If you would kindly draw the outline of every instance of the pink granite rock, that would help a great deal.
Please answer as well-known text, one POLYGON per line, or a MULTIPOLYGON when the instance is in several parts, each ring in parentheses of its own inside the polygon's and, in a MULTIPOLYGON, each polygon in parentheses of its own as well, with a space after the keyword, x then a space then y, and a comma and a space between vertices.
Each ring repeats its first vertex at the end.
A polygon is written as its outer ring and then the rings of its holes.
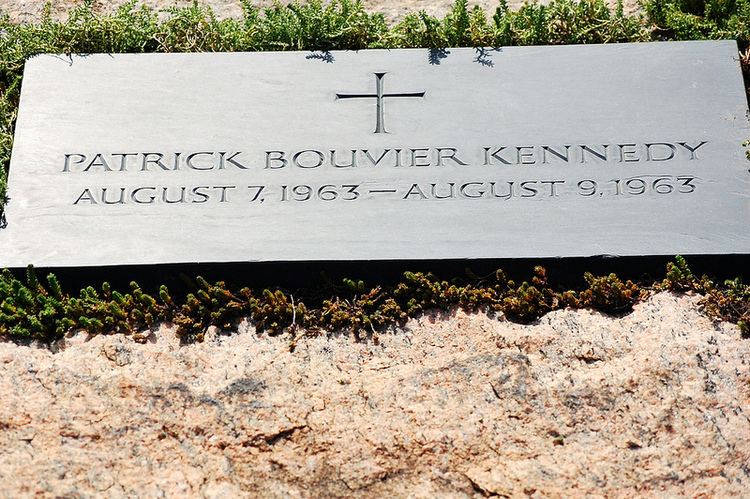
POLYGON ((0 342, 0 493, 3 497, 106 496, 226 497, 249 496, 289 497, 578 496, 740 497, 750 495, 750 341, 742 339, 735 325, 715 324, 700 314, 697 297, 662 293, 637 306, 632 314, 618 320, 588 311, 557 311, 526 327, 481 314, 430 315, 411 321, 403 331, 379 334, 378 340, 358 343, 346 334, 301 339, 290 353, 290 337, 257 336, 245 322, 234 335, 212 331, 205 343, 181 346, 171 329, 164 326, 144 345, 121 336, 75 336, 49 349, 0 342))

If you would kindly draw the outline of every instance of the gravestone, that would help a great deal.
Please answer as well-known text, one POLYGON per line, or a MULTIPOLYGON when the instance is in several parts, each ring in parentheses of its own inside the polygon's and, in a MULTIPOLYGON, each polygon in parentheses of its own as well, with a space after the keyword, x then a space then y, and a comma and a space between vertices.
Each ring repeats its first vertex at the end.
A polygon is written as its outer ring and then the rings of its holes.
POLYGON ((750 174, 742 142, 750 136, 747 105, 735 41, 481 49, 343 51, 326 53, 234 53, 37 56, 27 62, 10 169, 6 227, 0 231, 0 266, 84 267, 135 264, 280 261, 329 261, 723 254, 750 254, 750 174))

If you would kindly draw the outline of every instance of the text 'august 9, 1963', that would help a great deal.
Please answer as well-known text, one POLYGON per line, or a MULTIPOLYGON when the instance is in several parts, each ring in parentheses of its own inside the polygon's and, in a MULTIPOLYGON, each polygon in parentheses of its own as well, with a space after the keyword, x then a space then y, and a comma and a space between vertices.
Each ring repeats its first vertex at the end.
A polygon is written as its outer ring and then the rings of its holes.
POLYGON ((249 203, 350 202, 379 198, 407 201, 434 200, 492 200, 501 201, 579 196, 588 198, 681 195, 689 195, 699 189, 701 178, 695 174, 676 171, 669 167, 671 162, 700 161, 711 146, 706 140, 683 141, 625 142, 613 144, 564 144, 560 145, 488 146, 471 150, 454 147, 418 147, 351 149, 307 149, 296 151, 268 150, 256 155, 239 151, 147 152, 119 153, 67 153, 62 159, 61 173, 96 177, 97 184, 82 188, 70 202, 77 206, 132 204, 136 205, 165 204, 249 203), (352 174, 345 183, 315 182, 314 175, 300 182, 288 183, 274 180, 274 173, 291 170, 317 171, 322 170, 348 170, 352 174), (398 180, 368 180, 368 171, 394 169, 403 171, 398 180), (143 183, 125 186, 116 184, 117 175, 124 172, 143 174, 143 183), (206 181, 186 185, 178 181, 180 172, 206 172, 206 181), (429 177, 429 168, 449 169, 451 178, 433 182, 429 177), (628 165, 650 165, 649 174, 628 172, 628 165), (560 168, 575 169, 578 178, 571 180, 567 170, 565 177, 558 175, 560 168), (410 179, 404 170, 420 171, 419 178, 410 179), (148 175, 158 173, 160 182, 147 182, 148 175))

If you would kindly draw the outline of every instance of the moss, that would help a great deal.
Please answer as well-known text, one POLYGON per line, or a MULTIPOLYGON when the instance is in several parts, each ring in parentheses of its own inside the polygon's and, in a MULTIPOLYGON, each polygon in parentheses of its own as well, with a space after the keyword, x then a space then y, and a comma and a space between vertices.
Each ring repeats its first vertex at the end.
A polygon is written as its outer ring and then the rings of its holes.
POLYGON ((112 291, 107 283, 103 283, 100 291, 90 286, 83 289, 75 296, 64 294, 56 275, 48 274, 46 287, 39 281, 33 268, 29 266, 24 283, 6 270, 0 276, 0 334, 19 339, 34 339, 44 341, 52 341, 75 329, 84 329, 93 334, 102 333, 131 333, 151 326, 156 320, 164 317, 162 310, 154 298, 143 292, 136 283, 131 283, 131 291, 127 293, 112 291))
POLYGON ((531 279, 517 283, 499 269, 491 278, 473 278, 466 282, 442 280, 430 273, 405 272, 400 282, 393 285, 368 287, 364 282, 346 279, 322 298, 302 297, 280 289, 264 289, 258 293, 248 288, 235 289, 223 281, 211 283, 198 276, 192 283, 193 290, 180 300, 173 298, 166 286, 161 286, 155 298, 133 282, 127 292, 118 292, 105 282, 98 288, 87 286, 74 295, 65 293, 56 276, 50 273, 43 284, 30 266, 24 280, 18 279, 6 270, 0 276, 0 334, 17 340, 34 339, 46 342, 53 341, 72 331, 84 329, 93 334, 124 333, 139 341, 141 331, 161 321, 170 322, 177 326, 179 335, 186 341, 201 341, 207 327, 233 328, 240 319, 248 317, 258 331, 273 334, 302 331, 306 334, 318 334, 322 331, 345 330, 360 338, 403 324, 409 319, 433 310, 446 311, 459 308, 469 311, 501 312, 514 321, 529 323, 550 311, 565 308, 590 308, 609 314, 627 313, 653 291, 698 292, 703 294, 701 304, 708 317, 737 323, 744 337, 749 336, 750 312, 750 287, 737 278, 718 285, 706 277, 696 278, 684 258, 678 257, 667 265, 665 278, 646 286, 623 280, 613 274, 598 277, 586 272, 581 289, 563 289, 550 286, 545 268, 536 267, 531 279))
POLYGON ((609 313, 617 314, 631 311, 633 306, 646 296, 647 292, 631 281, 629 280, 625 282, 621 281, 619 277, 614 274, 598 277, 594 276, 590 273, 585 273, 584 278, 588 284, 588 288, 578 296, 579 306, 594 308, 609 313))

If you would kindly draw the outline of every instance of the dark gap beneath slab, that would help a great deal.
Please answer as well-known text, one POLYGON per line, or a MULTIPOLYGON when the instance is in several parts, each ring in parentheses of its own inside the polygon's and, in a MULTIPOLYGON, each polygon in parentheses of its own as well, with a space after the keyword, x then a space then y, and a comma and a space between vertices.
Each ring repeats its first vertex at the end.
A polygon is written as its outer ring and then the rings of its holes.
MULTIPOLYGON (((344 278, 364 281, 368 287, 393 285, 402 280, 404 272, 431 272, 441 279, 450 281, 455 279, 460 283, 476 283, 482 278, 492 278, 496 269, 503 269, 508 277, 519 283, 532 278, 534 266, 546 267, 549 285, 554 288, 576 289, 586 286, 582 275, 587 271, 599 276, 615 272, 622 280, 629 279, 648 285, 664 278, 667 264, 674 257, 658 256, 624 257, 598 256, 598 257, 526 259, 366 261, 257 262, 253 263, 210 263, 137 265, 101 267, 36 268, 37 274, 42 282, 49 271, 56 274, 67 292, 75 292, 88 285, 98 288, 106 280, 114 289, 127 290, 131 281, 137 281, 145 291, 153 292, 163 283, 177 296, 192 291, 195 276, 202 276, 211 282, 223 280, 231 287, 249 287, 253 289, 278 288, 303 296, 318 293, 331 285, 340 286, 344 278)), ((695 276, 705 274, 719 282, 741 276, 746 283, 750 278, 750 255, 699 255, 685 257, 695 276)), ((25 269, 9 269, 17 276, 23 276, 25 269)))

